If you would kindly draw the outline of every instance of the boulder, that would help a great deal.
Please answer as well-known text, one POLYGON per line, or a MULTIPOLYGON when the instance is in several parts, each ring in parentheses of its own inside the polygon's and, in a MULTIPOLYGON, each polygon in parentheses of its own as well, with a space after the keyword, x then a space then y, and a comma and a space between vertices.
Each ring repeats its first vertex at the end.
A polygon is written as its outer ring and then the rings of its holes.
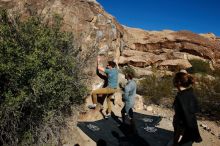
MULTIPOLYGON (((92 86, 101 80, 95 76, 95 68, 96 64, 95 57, 87 57, 90 56, 102 55, 107 58, 103 60, 103 64, 106 64, 107 60, 115 60, 116 63, 123 66, 126 65, 132 65, 137 68, 141 72, 140 70, 144 69, 149 66, 156 66, 166 64, 179 64, 176 59, 183 59, 188 60, 194 58, 198 58, 212 63, 214 67, 220 67, 220 42, 218 37, 211 33, 205 34, 196 34, 189 31, 174 31, 170 30, 154 31, 148 31, 136 28, 133 28, 121 25, 116 20, 112 15, 108 14, 96 0, 52 0, 48 1, 38 0, 12 1, 14 0, 0 0, 0 7, 7 8, 10 14, 20 14, 22 19, 27 19, 33 12, 41 15, 45 22, 49 22, 49 25, 55 13, 62 17, 62 31, 71 31, 74 35, 74 41, 77 48, 81 48, 81 54, 88 61, 89 67, 84 67, 88 70, 91 82, 88 82, 88 86, 92 86)), ((191 66, 185 61, 180 64, 186 67, 191 66)), ((140 73, 141 78, 142 74, 149 74, 147 70, 147 73, 140 73)))
POLYGON ((152 112, 153 110, 152 106, 148 106, 147 105, 146 110, 152 112))
MULTIPOLYGON (((128 27, 124 27, 127 33, 124 34, 124 39, 127 43, 126 52, 122 52, 122 56, 127 58, 127 59, 123 58, 127 64, 129 63, 128 59, 133 59, 130 55, 132 54, 128 50, 132 51, 134 56, 135 54, 139 56, 141 60, 143 60, 141 56, 142 54, 138 52, 133 51, 138 51, 145 53, 151 53, 151 56, 155 55, 155 57, 159 59, 152 61, 152 57, 150 60, 151 64, 149 63, 142 65, 137 66, 143 68, 144 68, 144 65, 153 65, 158 64, 158 61, 163 60, 184 59, 188 60, 193 59, 199 59, 212 62, 214 67, 219 67, 219 62, 216 61, 219 60, 220 56, 219 49, 220 51, 220 43, 217 38, 216 40, 214 35, 210 33, 209 36, 206 36, 193 33, 189 31, 171 31, 167 30, 161 31, 147 31, 128 27), (161 58, 156 55, 162 55, 165 57, 161 58), (130 54, 128 56, 128 51, 130 54)), ((129 62, 133 65, 133 60, 129 62)))
POLYGON ((173 60, 166 60, 160 63, 159 66, 160 67, 166 67, 173 66, 171 67, 175 66, 180 67, 182 69, 186 69, 192 67, 192 66, 189 62, 188 60, 182 59, 175 59, 173 60))
POLYGON ((143 110, 144 108, 144 103, 143 105, 144 101, 144 100, 142 96, 137 94, 136 95, 134 109, 137 110, 143 110))
POLYGON ((200 35, 207 38, 212 40, 216 40, 216 37, 214 33, 208 33, 204 34, 198 34, 200 35))
POLYGON ((136 67, 132 66, 132 69, 136 70, 135 71, 135 76, 136 78, 140 78, 146 76, 152 75, 153 74, 152 67, 151 66, 143 68, 136 67))

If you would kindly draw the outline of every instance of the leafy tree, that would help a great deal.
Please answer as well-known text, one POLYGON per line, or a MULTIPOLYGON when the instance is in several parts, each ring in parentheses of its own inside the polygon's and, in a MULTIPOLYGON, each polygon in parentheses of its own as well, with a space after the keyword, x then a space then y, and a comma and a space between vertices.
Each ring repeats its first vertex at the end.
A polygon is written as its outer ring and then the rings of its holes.
POLYGON ((0 130, 0 145, 29 145, 40 144, 50 141, 53 143, 57 143, 60 136, 60 130, 64 123, 65 116, 70 115, 72 107, 79 107, 82 101, 86 89, 82 82, 81 78, 83 74, 79 69, 79 59, 77 58, 79 51, 73 44, 73 34, 66 32, 61 32, 60 29, 61 21, 56 17, 50 25, 42 23, 40 17, 36 16, 31 17, 25 21, 20 21, 19 17, 13 19, 8 17, 7 11, 1 11, 0 18, 0 130))

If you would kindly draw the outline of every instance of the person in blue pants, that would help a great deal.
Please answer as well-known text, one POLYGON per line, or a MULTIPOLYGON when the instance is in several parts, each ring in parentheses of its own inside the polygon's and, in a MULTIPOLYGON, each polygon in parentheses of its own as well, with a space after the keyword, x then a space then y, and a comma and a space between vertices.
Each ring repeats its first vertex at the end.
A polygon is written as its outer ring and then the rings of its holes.
POLYGON ((125 118, 127 118, 131 121, 133 117, 133 110, 132 108, 134 107, 136 94, 136 90, 137 86, 135 81, 133 80, 134 74, 131 72, 127 72, 129 73, 125 73, 125 77, 127 80, 127 84, 125 86, 124 90, 124 94, 122 98, 123 102, 124 102, 124 106, 122 110, 121 109, 122 119, 123 123, 125 123, 125 118))

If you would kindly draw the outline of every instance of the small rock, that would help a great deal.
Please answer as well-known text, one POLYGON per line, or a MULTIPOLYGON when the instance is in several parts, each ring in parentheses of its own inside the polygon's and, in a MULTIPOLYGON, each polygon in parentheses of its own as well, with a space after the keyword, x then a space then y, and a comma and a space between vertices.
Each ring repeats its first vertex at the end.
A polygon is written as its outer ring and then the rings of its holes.
POLYGON ((172 121, 173 121, 173 117, 169 117, 169 120, 172 121))
POLYGON ((163 117, 167 117, 168 116, 164 113, 160 115, 163 117))
POLYGON ((210 133, 215 136, 215 133, 213 132, 210 133))
POLYGON ((203 124, 200 124, 201 127, 206 128, 208 126, 206 125, 202 123, 203 124))
POLYGON ((152 112, 150 111, 154 111, 153 110, 152 106, 148 106, 147 105, 146 110, 152 112))
POLYGON ((205 130, 209 132, 212 130, 205 124, 200 124, 201 127, 205 130))
POLYGON ((144 109, 143 100, 144 100, 143 97, 137 94, 136 95, 135 102, 134 109, 139 110, 143 110, 144 109))
POLYGON ((151 112, 155 115, 157 115, 157 112, 155 111, 151 112))

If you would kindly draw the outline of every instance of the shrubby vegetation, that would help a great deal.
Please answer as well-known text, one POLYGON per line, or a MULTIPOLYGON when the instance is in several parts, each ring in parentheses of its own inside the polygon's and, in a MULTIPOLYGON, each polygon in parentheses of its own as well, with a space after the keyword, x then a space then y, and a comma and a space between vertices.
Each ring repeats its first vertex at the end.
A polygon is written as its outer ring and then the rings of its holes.
POLYGON ((148 76, 141 80, 138 87, 138 91, 137 92, 142 95, 145 96, 147 100, 151 100, 149 101, 157 104, 160 104, 160 100, 163 98, 173 98, 174 95, 172 81, 172 77, 166 76, 168 77, 157 77, 154 75, 150 76, 148 76))
POLYGON ((123 67, 122 70, 123 74, 127 74, 126 73, 132 74, 135 78, 136 75, 135 70, 130 66, 125 66, 127 67, 123 67))
POLYGON ((199 60, 193 59, 195 60, 190 60, 190 62, 192 65, 191 73, 196 77, 196 80, 195 91, 198 97, 199 102, 201 106, 201 110, 203 114, 207 115, 212 116, 213 119, 218 118, 216 119, 220 119, 220 115, 219 117, 220 111, 219 107, 220 105, 220 73, 219 69, 212 70, 210 67, 209 63, 201 60, 199 60))
MULTIPOLYGON (((217 120, 215 119, 220 120, 220 108, 219 110, 220 102, 220 69, 211 70, 209 63, 205 62, 201 60, 190 60, 191 65, 192 63, 192 68, 187 72, 191 73, 194 76, 196 80, 196 84, 194 86, 195 94, 197 95, 198 99, 201 109, 201 116, 205 116, 212 119, 217 120)), ((166 106, 167 106, 167 103, 162 103, 165 101, 169 101, 168 103, 172 104, 173 99, 175 96, 176 92, 177 92, 172 83, 173 77, 157 77, 153 75, 154 76, 148 76, 144 78, 144 79, 140 81, 138 89, 138 93, 144 96, 147 102, 151 102, 156 104, 160 104, 166 106)), ((172 106, 171 104, 170 107, 172 106)))
POLYGON ((203 61, 198 59, 191 59, 193 60, 189 60, 189 61, 192 66, 192 67, 189 72, 192 73, 199 73, 206 74, 210 74, 212 71, 208 62, 203 61))
POLYGON ((7 145, 11 146, 20 145, 42 145, 49 142, 51 146, 58 143, 60 136, 60 130, 65 124, 65 117, 70 115, 73 107, 77 107, 82 101, 86 89, 82 82, 81 78, 83 74, 80 70, 78 64, 82 64, 81 60, 77 58, 79 52, 73 44, 73 35, 70 33, 60 31, 60 21, 57 17, 50 26, 42 23, 40 18, 36 16, 30 17, 27 21, 23 22, 19 21, 19 17, 12 19, 9 18, 6 11, 1 11, 0 18, 0 130, 0 145, 7 145))
POLYGON ((215 76, 215 78, 213 79, 211 79, 207 76, 203 75, 203 76, 197 78, 197 81, 195 87, 195 92, 198 98, 200 104, 201 110, 203 116, 206 115, 210 118, 216 120, 220 120, 220 108, 219 110, 220 102, 220 76, 215 76))

